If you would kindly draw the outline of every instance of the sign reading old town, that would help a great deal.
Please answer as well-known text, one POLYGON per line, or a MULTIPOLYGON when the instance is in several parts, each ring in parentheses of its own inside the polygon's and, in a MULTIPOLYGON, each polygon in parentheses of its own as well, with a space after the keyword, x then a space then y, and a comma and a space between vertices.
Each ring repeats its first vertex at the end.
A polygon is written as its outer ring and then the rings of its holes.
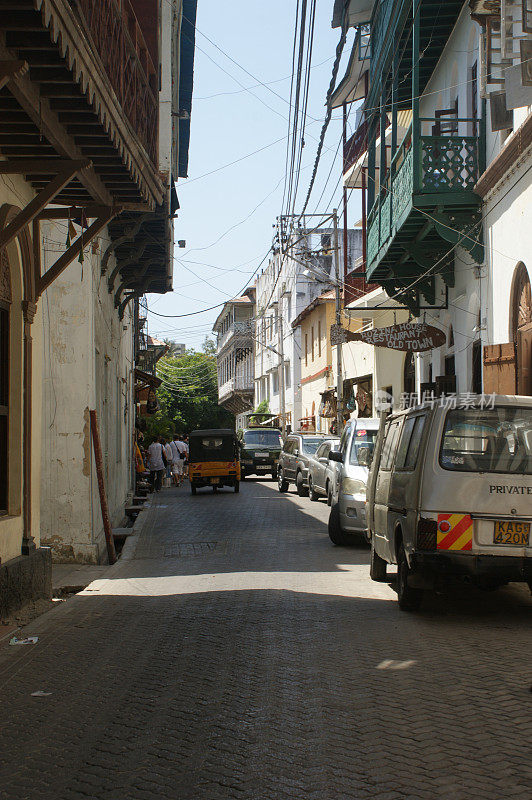
POLYGON ((406 322, 382 328, 375 328, 358 332, 351 332, 337 325, 331 326, 331 344, 343 343, 347 341, 361 341, 375 346, 404 351, 421 352, 437 348, 445 343, 446 337, 444 331, 425 323, 406 322))

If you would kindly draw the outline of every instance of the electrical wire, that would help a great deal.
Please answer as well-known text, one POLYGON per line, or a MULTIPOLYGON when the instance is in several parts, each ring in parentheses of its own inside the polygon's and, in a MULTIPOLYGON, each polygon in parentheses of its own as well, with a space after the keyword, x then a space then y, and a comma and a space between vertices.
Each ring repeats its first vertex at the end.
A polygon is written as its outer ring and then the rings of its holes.
POLYGON ((308 205, 316 177, 324 145, 325 137, 332 114, 332 109, 331 100, 335 88, 338 71, 344 46, 347 38, 348 22, 348 18, 347 9, 349 4, 349 0, 344 0, 344 5, 342 13, 341 35, 336 50, 336 54, 326 100, 327 111, 320 135, 317 152, 310 184, 308 188, 306 198, 303 205, 301 216, 303 216, 308 205))

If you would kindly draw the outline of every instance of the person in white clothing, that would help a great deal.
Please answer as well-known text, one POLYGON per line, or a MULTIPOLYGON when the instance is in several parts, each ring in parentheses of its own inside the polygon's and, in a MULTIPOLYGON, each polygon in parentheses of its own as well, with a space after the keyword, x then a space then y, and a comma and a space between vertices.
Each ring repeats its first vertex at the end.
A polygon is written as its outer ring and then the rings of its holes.
POLYGON ((163 457, 164 451, 163 444, 164 438, 160 437, 155 441, 151 443, 148 449, 148 465, 150 472, 150 480, 152 491, 160 491, 162 485, 162 481, 165 471, 165 465, 163 457))
POLYGON ((173 451, 172 453, 171 443, 165 440, 164 444, 164 448, 166 459, 166 477, 170 479, 172 475, 173 451))
POLYGON ((175 486, 179 486, 182 478, 182 467, 181 452, 177 444, 180 442, 179 437, 175 434, 170 444, 172 452, 172 457, 173 461, 172 466, 172 477, 175 486))

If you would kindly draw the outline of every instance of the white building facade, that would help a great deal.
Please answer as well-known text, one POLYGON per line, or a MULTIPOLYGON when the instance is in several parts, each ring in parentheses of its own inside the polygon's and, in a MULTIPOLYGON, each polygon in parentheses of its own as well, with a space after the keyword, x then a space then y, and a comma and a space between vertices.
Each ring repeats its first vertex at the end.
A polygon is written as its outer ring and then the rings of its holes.
MULTIPOLYGON (((532 395, 532 305, 530 301, 532 229, 532 180, 532 85, 529 64, 532 47, 532 11, 522 0, 447 2, 443 19, 426 0, 382 1, 350 0, 350 19, 364 25, 356 42, 368 41, 367 57, 351 61, 352 86, 347 75, 342 85, 342 100, 363 100, 360 128, 352 141, 352 162, 343 177, 347 185, 362 188, 367 198, 367 279, 381 284, 389 295, 409 308, 412 317, 440 328, 445 334, 445 345, 415 356, 405 368, 406 383, 418 396, 427 390, 442 393, 494 392, 532 395), (409 41, 395 64, 387 57, 388 48, 401 34, 401 26, 409 41), (436 24, 440 33, 439 42, 429 35, 436 24), (387 148, 379 147, 384 136, 387 148)), ((336 2, 337 24, 342 4, 336 2)))
MULTIPOLYGON (((284 405, 285 425, 296 431, 305 415, 302 405, 301 376, 301 360, 303 356, 300 326, 292 327, 293 323, 312 301, 333 285, 334 268, 333 261, 333 230, 328 228, 312 229, 306 225, 291 233, 281 250, 276 248, 268 265, 256 279, 255 360, 255 406, 267 404, 269 412, 278 415, 280 425, 282 410, 281 393, 283 377, 280 372, 282 362, 284 367, 284 405), (332 277, 330 283, 318 280, 310 274, 305 274, 309 266, 316 268, 332 277)), ((348 233, 348 265, 356 263, 360 255, 359 233, 351 229, 348 233)), ((342 236, 339 236, 339 264, 344 265, 342 236)))

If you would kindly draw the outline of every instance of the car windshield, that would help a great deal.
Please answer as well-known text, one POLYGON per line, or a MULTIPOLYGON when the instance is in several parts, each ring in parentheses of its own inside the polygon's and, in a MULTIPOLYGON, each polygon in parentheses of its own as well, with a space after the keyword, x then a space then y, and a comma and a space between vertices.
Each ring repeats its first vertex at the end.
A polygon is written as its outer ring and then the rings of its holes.
POLYGON ((444 469, 457 471, 532 474, 532 408, 499 406, 491 409, 454 409, 448 412, 443 433, 440 455, 440 464, 444 469))
POLYGON ((304 437, 302 440, 302 449, 303 453, 310 455, 314 454, 319 446, 323 443, 323 438, 308 438, 304 437))
POLYGON ((280 432, 273 430, 256 430, 246 432, 243 437, 245 445, 276 447, 281 447, 282 442, 280 432))
POLYGON ((372 459, 375 442, 379 431, 360 428, 355 431, 350 450, 349 464, 356 466, 364 466, 369 467, 372 459))

